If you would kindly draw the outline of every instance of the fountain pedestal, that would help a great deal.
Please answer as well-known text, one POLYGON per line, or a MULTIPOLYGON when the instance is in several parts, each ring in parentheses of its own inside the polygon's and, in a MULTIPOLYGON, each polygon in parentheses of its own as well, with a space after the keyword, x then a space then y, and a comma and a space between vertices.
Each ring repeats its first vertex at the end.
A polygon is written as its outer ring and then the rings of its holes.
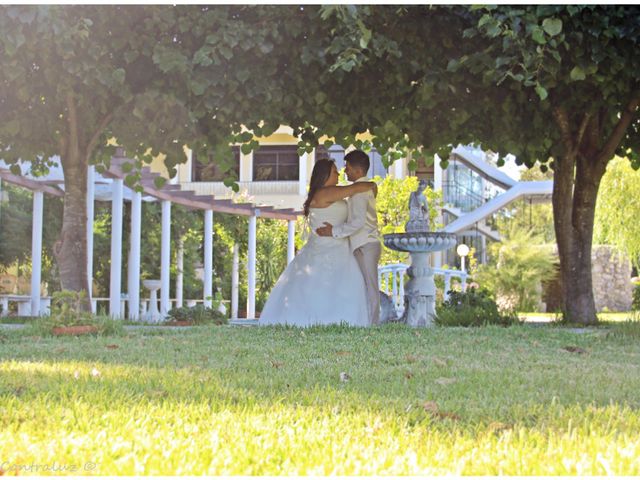
POLYGON ((429 327, 434 325, 436 289, 433 272, 429 262, 431 252, 445 250, 451 248, 457 243, 455 234, 435 232, 415 232, 384 235, 384 243, 388 248, 398 251, 409 252, 411 257, 411 267, 406 271, 410 278, 405 287, 405 310, 403 316, 403 321, 412 327, 429 327))
POLYGON ((161 280, 156 280, 149 279, 143 281, 143 286, 150 291, 150 298, 149 307, 147 312, 142 319, 150 323, 159 323, 161 319, 161 316, 158 310, 157 301, 157 293, 161 286, 161 280))
POLYGON ((433 272, 429 264, 429 258, 430 254, 425 252, 414 252, 410 254, 411 258, 411 267, 406 271, 410 279, 405 286, 405 295, 406 301, 404 319, 407 324, 414 327, 425 327, 432 326, 434 322, 436 289, 433 272))

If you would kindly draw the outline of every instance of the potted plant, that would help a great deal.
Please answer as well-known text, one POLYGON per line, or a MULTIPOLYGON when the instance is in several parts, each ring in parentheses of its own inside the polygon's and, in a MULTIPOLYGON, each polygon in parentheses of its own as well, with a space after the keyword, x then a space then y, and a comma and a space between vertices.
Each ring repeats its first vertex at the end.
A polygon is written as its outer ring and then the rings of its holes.
POLYGON ((45 330, 56 336, 61 335, 80 335, 98 332, 98 328, 93 320, 91 312, 84 311, 83 305, 87 300, 85 291, 79 292, 64 290, 52 294, 52 298, 49 316, 42 317, 40 323, 44 326, 45 330))

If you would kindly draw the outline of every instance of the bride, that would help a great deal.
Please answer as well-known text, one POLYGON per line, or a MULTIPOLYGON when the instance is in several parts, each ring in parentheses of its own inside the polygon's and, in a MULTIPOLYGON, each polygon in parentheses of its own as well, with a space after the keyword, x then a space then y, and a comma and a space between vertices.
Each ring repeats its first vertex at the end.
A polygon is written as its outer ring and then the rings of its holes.
POLYGON ((304 214, 308 218, 311 232, 308 241, 282 274, 271 292, 259 319, 259 325, 281 325, 306 326, 344 323, 354 326, 369 326, 364 280, 356 260, 349 247, 349 238, 320 237, 314 231, 326 222, 336 226, 347 221, 347 204, 344 198, 376 188, 374 182, 360 182, 345 186, 338 186, 338 173, 335 164, 326 158, 315 163, 311 177, 308 196, 304 204, 304 214))

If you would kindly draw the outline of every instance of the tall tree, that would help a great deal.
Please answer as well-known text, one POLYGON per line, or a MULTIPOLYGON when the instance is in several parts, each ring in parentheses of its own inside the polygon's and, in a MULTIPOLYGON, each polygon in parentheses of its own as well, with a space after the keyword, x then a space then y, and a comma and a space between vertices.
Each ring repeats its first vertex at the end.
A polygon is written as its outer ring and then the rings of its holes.
MULTIPOLYGON (((46 171, 50 156, 60 155, 65 178, 64 217, 56 252, 62 288, 87 291, 86 261, 85 208, 87 165, 107 162, 114 150, 106 146, 108 139, 115 138, 136 161, 126 182, 135 184, 142 163, 163 152, 171 174, 177 162, 184 161, 183 144, 190 144, 200 152, 215 145, 227 150, 230 137, 241 121, 254 121, 269 104, 255 102, 268 93, 277 95, 277 89, 269 90, 263 76, 253 74, 262 66, 263 73, 274 76, 281 58, 268 56, 278 37, 277 24, 271 21, 277 10, 268 7, 220 6, 0 6, 0 112, 0 157, 11 164, 15 172, 20 171, 20 160, 30 160, 34 173, 46 171)), ((217 161, 227 166, 232 163, 219 154, 217 161)), ((264 100, 277 102, 278 96, 264 100)))
MULTIPOLYGON (((127 132, 132 125, 142 138, 159 142, 152 122, 134 121, 136 110, 151 103, 165 79, 157 81, 159 69, 152 59, 155 44, 161 44, 163 38, 171 34, 171 27, 162 23, 162 9, 83 6, 1 6, 0 13, 1 47, 3 51, 0 82, 0 107, 4 114, 0 128, 0 149, 2 158, 12 164, 12 171, 20 172, 19 160, 30 160, 34 173, 46 171, 50 157, 59 154, 65 178, 65 189, 63 223, 56 251, 62 288, 74 290, 87 290, 86 259, 86 190, 87 166, 108 152, 103 148, 108 134, 127 132)), ((157 102, 158 111, 166 110, 174 101, 168 100, 169 105, 157 102)), ((120 141, 129 141, 133 135, 128 135, 120 141)))
POLYGON ((636 169, 640 164, 638 108, 640 101, 640 58, 637 54, 640 37, 640 9, 636 6, 586 6, 459 7, 333 6, 322 8, 318 14, 333 27, 324 55, 309 58, 307 91, 316 104, 316 115, 308 120, 325 133, 341 135, 369 129, 379 149, 415 149, 424 156, 460 143, 478 142, 491 150, 512 153, 529 168, 540 162, 543 169, 551 167, 554 173, 553 211, 564 289, 564 313, 568 320, 585 323, 597 322, 591 277, 591 254, 595 205, 601 178, 614 154, 626 154, 636 169))

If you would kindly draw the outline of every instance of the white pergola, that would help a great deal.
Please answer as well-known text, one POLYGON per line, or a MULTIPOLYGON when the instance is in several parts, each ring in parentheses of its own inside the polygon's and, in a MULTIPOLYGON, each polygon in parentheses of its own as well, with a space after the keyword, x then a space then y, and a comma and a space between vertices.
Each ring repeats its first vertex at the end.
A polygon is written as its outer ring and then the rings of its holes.
MULTIPOLYGON (((155 186, 155 178, 161 176, 144 166, 141 172, 141 193, 124 186, 124 179, 129 172, 123 170, 125 164, 133 164, 133 160, 126 157, 122 149, 117 149, 116 155, 112 157, 109 169, 100 176, 91 165, 88 170, 87 191, 87 263, 89 283, 92 283, 94 203, 96 199, 96 186, 100 187, 100 199, 110 198, 112 206, 111 256, 109 304, 109 315, 115 318, 122 318, 122 280, 121 275, 123 247, 122 240, 124 203, 129 198, 131 205, 131 230, 129 250, 127 287, 128 297, 128 319, 137 320, 140 314, 140 261, 142 228, 141 221, 143 194, 146 201, 161 201, 162 209, 160 313, 163 317, 170 309, 171 207, 173 203, 204 212, 204 255, 203 302, 205 306, 211 306, 213 270, 213 212, 249 216, 248 247, 248 273, 247 318, 255 318, 256 268, 256 233, 258 217, 286 220, 288 224, 288 241, 287 256, 289 263, 294 257, 295 220, 302 213, 291 209, 279 209, 247 203, 234 203, 230 200, 219 200, 210 195, 198 195, 190 191, 183 191, 179 185, 169 183, 160 188, 155 186), (104 187, 111 188, 106 192, 104 187)), ((43 194, 47 193, 55 196, 63 196, 63 191, 57 186, 63 184, 62 179, 42 180, 14 174, 0 165, 0 179, 33 191, 34 195, 32 247, 31 312, 41 313, 40 282, 41 275, 43 194)), ((237 264, 239 253, 236 245, 234 249, 234 267, 232 275, 231 317, 238 318, 238 271, 237 264)), ((182 291, 177 296, 177 306, 182 306, 182 291)))

